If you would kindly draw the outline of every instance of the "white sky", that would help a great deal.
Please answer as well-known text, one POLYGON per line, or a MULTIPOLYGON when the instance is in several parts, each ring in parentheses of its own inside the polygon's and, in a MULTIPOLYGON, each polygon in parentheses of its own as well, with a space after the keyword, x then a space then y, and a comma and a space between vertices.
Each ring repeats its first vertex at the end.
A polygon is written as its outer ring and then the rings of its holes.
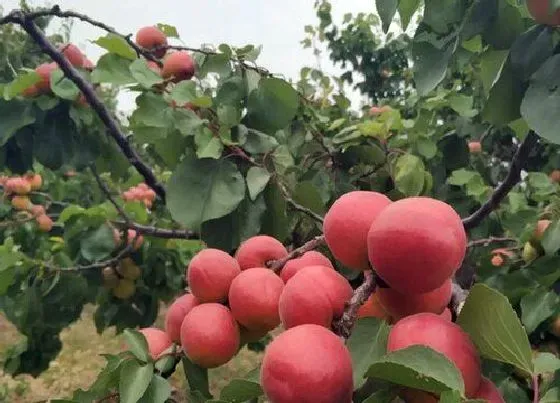
MULTIPOLYGON (((284 0, 280 1, 260 0, 204 0, 200 1, 184 0, 135 0, 128 2, 116 0, 63 0, 47 2, 36 0, 29 0, 32 5, 59 4, 62 9, 70 9, 81 12, 106 23, 122 33, 135 33, 139 27, 161 23, 165 23, 176 27, 183 41, 187 46, 198 47, 204 43, 215 44, 226 43, 237 46, 248 44, 263 45, 263 49, 257 63, 272 72, 282 74, 288 78, 297 78, 302 67, 307 66, 316 67, 317 61, 311 50, 303 48, 300 42, 304 37, 304 26, 308 24, 314 25, 318 22, 313 9, 314 0, 284 0)), ((87 41, 96 39, 103 32, 77 20, 72 31, 72 39, 94 62, 104 50, 87 41)), ((346 13, 369 12, 374 11, 374 0, 331 0, 333 7, 333 15, 337 21, 346 13)), ((322 55, 321 68, 326 72, 332 74, 337 72, 328 59, 327 54, 322 55)), ((127 112, 133 107, 133 98, 124 95, 121 99, 120 107, 127 112)), ((5 13, 18 6, 18 0, 0 0, 5 13)), ((360 107, 360 97, 355 93, 352 97, 354 107, 360 107)))

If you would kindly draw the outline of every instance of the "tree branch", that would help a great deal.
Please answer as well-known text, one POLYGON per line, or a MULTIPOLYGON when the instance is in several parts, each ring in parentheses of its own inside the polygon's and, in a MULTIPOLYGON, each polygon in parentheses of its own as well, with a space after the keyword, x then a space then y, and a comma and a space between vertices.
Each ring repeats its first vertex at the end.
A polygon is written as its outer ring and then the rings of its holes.
POLYGON ((93 165, 90 168, 100 188, 107 198, 115 208, 120 216, 124 219, 125 223, 130 226, 132 224, 132 220, 128 216, 127 214, 122 208, 115 200, 112 196, 110 190, 107 185, 103 181, 97 172, 97 171, 93 165))
POLYGON ((120 250, 113 258, 98 262, 88 265, 81 265, 70 267, 63 268, 46 265, 47 268, 52 271, 67 272, 77 272, 81 271, 90 270, 102 269, 106 267, 115 265, 121 260, 132 252, 134 248, 134 244, 139 234, 137 234, 135 238, 129 242, 127 246, 120 250))
POLYGON ((449 305, 450 309, 454 314, 456 316, 458 316, 469 293, 468 290, 463 289, 462 287, 454 282, 452 288, 452 295, 451 300, 449 305))
POLYGON ((499 242, 497 243, 506 242, 504 243, 511 242, 518 242, 518 240, 514 238, 506 237, 488 237, 490 238, 479 239, 473 240, 469 242, 467 247, 470 248, 482 245, 487 246, 491 243, 492 243, 499 242))
POLYGON ((193 231, 182 229, 170 229, 160 228, 152 226, 144 225, 133 222, 128 223, 119 221, 113 221, 114 224, 121 226, 124 228, 129 228, 133 229, 138 233, 144 235, 162 238, 167 239, 179 239, 196 240, 200 239, 199 235, 193 231))
POLYGON ((463 220, 463 224, 466 230, 474 228, 482 222, 493 210, 497 209, 499 205, 509 192, 521 179, 520 173, 524 166, 531 150, 537 144, 539 137, 532 129, 527 135, 517 150, 511 162, 509 171, 505 179, 494 191, 488 201, 483 204, 480 208, 468 217, 463 220))
POLYGON ((271 269, 277 273, 281 270, 288 261, 302 256, 306 252, 316 249, 320 246, 325 244, 325 239, 323 234, 314 238, 307 242, 299 248, 295 249, 291 252, 284 258, 268 262, 267 263, 267 267, 271 269))
POLYGON ((102 121, 106 127, 109 134, 116 142, 120 149, 130 162, 144 178, 146 183, 152 188, 161 199, 165 202, 165 190, 162 184, 160 184, 152 170, 141 158, 137 152, 131 145, 119 127, 118 123, 111 115, 108 109, 98 97, 94 89, 69 62, 48 40, 33 21, 33 18, 29 18, 26 13, 19 10, 11 13, 0 21, 0 23, 13 22, 20 25, 46 54, 50 56, 58 65, 64 73, 64 75, 76 85, 82 92, 86 100, 102 121))
POLYGON ((367 300, 375 290, 377 285, 376 276, 372 270, 364 271, 364 281, 354 292, 352 297, 349 302, 347 302, 345 310, 341 318, 333 323, 332 326, 335 333, 345 339, 348 339, 351 333, 354 324, 357 318, 357 314, 359 309, 367 300))
POLYGON ((288 190, 284 184, 279 180, 277 182, 282 193, 283 193, 284 197, 290 206, 294 209, 303 213, 307 215, 316 221, 322 224, 324 220, 322 216, 303 206, 293 200, 290 196, 288 190))

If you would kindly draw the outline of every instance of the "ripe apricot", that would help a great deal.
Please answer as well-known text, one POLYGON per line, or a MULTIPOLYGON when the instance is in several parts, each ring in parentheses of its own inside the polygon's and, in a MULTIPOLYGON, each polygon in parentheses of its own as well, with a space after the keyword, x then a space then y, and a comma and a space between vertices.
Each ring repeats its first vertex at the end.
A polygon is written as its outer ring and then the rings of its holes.
POLYGON ((20 177, 13 177, 6 181, 5 189, 7 193, 15 193, 19 195, 26 195, 31 191, 31 187, 29 183, 24 179, 20 177))
POLYGON ((375 317, 384 320, 390 321, 392 318, 379 301, 378 295, 378 291, 375 291, 366 301, 359 309, 357 314, 358 318, 371 317, 375 317))
POLYGON ((27 196, 14 196, 11 201, 11 205, 17 210, 22 210, 26 211, 31 209, 32 204, 30 200, 27 196))
POLYGON ((167 55, 163 61, 162 78, 171 79, 175 82, 191 79, 194 75, 195 71, 195 65, 194 60, 188 52, 184 51, 177 51, 167 55))
POLYGON ((308 324, 295 327, 284 332, 274 339, 265 349, 260 376, 261 384, 268 399, 272 403, 351 403, 353 388, 352 365, 350 354, 341 340, 329 330, 318 325, 308 324))
POLYGON ((229 309, 221 304, 215 303, 206 303, 193 307, 186 316, 181 326, 181 343, 183 350, 191 361, 204 368, 212 368, 220 366, 228 362, 237 353, 240 343, 240 339, 239 328, 229 309))
POLYGON ((483 376, 478 390, 473 397, 475 399, 479 399, 484 400, 489 403, 506 403, 501 393, 494 383, 488 379, 483 376))
POLYGON ((169 307, 166 313, 165 320, 165 330, 172 341, 175 342, 180 343, 180 331, 182 323, 187 314, 196 306, 200 304, 199 300, 193 294, 184 294, 176 299, 169 307))
POLYGON ((29 174, 24 177, 24 179, 28 182, 29 182, 31 190, 33 191, 38 190, 41 188, 42 184, 42 179, 41 175, 37 174, 29 174))
POLYGON ((378 288, 376 292, 380 302, 390 316, 397 320, 410 315, 423 312, 429 312, 437 314, 441 314, 449 303, 451 299, 452 291, 452 282, 449 278, 443 285, 429 292, 420 294, 406 293, 402 293, 390 288, 378 288))
POLYGON ((471 154, 474 154, 479 153, 482 151, 482 147, 480 142, 478 141, 472 141, 468 143, 469 150, 471 154))
POLYGON ((37 96, 38 94, 39 96, 40 91, 36 84, 34 84, 22 91, 22 93, 21 93, 23 97, 32 98, 37 96))
POLYGON ((285 328, 289 328, 304 324, 315 324, 330 327, 332 320, 341 316, 344 310, 345 304, 352 296, 352 288, 346 279, 332 268, 321 266, 309 266, 297 272, 285 286, 279 301, 279 310, 281 321, 285 328))
POLYGON ((549 176, 550 180, 555 183, 560 183, 560 170, 556 169, 552 171, 549 176))
POLYGON ((326 243, 337 260, 352 269, 363 270, 369 267, 367 243, 367 234, 372 224, 382 210, 391 204, 391 200, 381 193, 369 191, 353 191, 343 195, 334 202, 325 216, 323 228, 326 243))
POLYGON ((550 4, 550 0, 527 0, 527 7, 529 12, 533 18, 538 24, 542 24, 555 26, 560 25, 560 10, 556 10, 552 15, 549 11, 550 4))
POLYGON ((372 106, 369 111, 369 115, 372 116, 376 116, 384 112, 390 111, 393 108, 389 107, 391 106, 385 105, 380 107, 376 106, 372 106))
POLYGON ((466 252, 467 238, 461 219, 452 207, 444 202, 426 197, 412 197, 394 202, 383 210, 371 226, 367 237, 369 258, 378 275, 393 289, 402 293, 426 293, 439 287, 454 274, 461 264, 466 252))
POLYGON ((137 250, 142 246, 144 239, 142 235, 141 234, 137 234, 137 231, 132 229, 128 229, 127 232, 127 241, 130 246, 134 240, 133 250, 137 250))
POLYGON ((301 257, 294 259, 289 260, 284 266, 281 271, 280 276, 285 284, 297 272, 303 268, 308 266, 319 265, 334 268, 330 260, 326 256, 319 252, 315 251, 309 251, 304 253, 301 257))
POLYGON ((543 220, 538 220, 533 234, 535 240, 540 241, 543 237, 546 230, 552 221, 545 219, 543 220))
POLYGON ((58 68, 57 64, 53 62, 49 63, 44 63, 38 66, 35 70, 40 76, 41 80, 35 84, 40 92, 43 93, 50 91, 50 77, 52 72, 58 68))
POLYGON ((496 267, 498 267, 502 266, 504 261, 503 257, 499 254, 495 254, 491 259, 491 264, 496 267))
POLYGON ((266 263, 273 260, 277 260, 286 256, 289 253, 281 242, 272 237, 264 235, 258 235, 250 238, 243 242, 236 251, 235 257, 239 264, 241 270, 257 267, 266 267, 266 263))
MULTIPOLYGON (((136 43, 143 48, 150 50, 163 46, 167 45, 167 38, 161 30, 155 26, 147 26, 139 29, 136 35, 136 43)), ((166 48, 162 48, 154 51, 154 55, 159 58, 163 57, 166 52, 166 48)))
POLYGON ((82 67, 87 70, 89 71, 93 71, 95 69, 95 65, 90 59, 86 58, 84 58, 83 65, 82 67))
POLYGON ((75 67, 81 68, 84 63, 84 56, 80 50, 76 45, 72 44, 64 44, 59 47, 59 49, 70 63, 75 67))
POLYGON ((394 325, 389 334, 387 348, 389 352, 406 348, 415 345, 427 346, 444 355, 456 366, 462 375, 464 381, 466 396, 471 398, 478 390, 481 380, 481 367, 480 358, 474 345, 467 334, 457 325, 433 313, 421 313, 408 316, 400 320, 394 325))
POLYGON ((54 224, 52 220, 48 215, 44 214, 36 217, 36 220, 38 224, 40 230, 44 232, 50 232, 54 224))
POLYGON ((152 359, 157 360, 161 354, 172 346, 172 341, 169 337, 167 333, 160 329, 152 327, 148 327, 139 330, 139 332, 143 334, 147 342, 149 351, 152 359))
POLYGON ((452 320, 452 314, 450 309, 449 308, 445 308, 443 312, 440 315, 440 317, 451 322, 452 320))
POLYGON ((272 330, 280 324, 279 307, 279 300, 284 287, 284 283, 273 271, 263 268, 251 268, 244 271, 232 280, 229 292, 228 302, 232 313, 235 319, 246 328, 250 330, 257 329, 257 330, 268 331, 272 330))
POLYGON ((38 217, 38 216, 46 214, 46 211, 44 206, 40 205, 33 205, 31 208, 31 214, 32 212, 33 216, 38 217))
POLYGON ((188 266, 187 273, 187 282, 193 294, 200 302, 222 302, 226 300, 233 280, 241 271, 239 265, 235 259, 225 252, 217 249, 209 248, 197 253, 191 260, 188 266))
POLYGON ((159 65, 153 61, 147 61, 147 64, 148 68, 158 75, 161 75, 161 69, 159 65))

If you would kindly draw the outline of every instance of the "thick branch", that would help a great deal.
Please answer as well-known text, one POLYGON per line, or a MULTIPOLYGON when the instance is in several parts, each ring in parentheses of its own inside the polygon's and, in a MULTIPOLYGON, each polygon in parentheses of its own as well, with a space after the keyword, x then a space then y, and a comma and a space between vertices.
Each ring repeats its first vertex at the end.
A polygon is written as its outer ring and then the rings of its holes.
POLYGON ((129 228, 133 229, 138 233, 143 235, 157 237, 167 239, 180 239, 195 240, 200 239, 198 234, 194 232, 189 230, 179 229, 174 229, 156 228, 158 227, 144 225, 133 222, 127 223, 126 222, 114 221, 113 223, 120 226, 124 228, 129 228))
POLYGON ((369 270, 364 272, 364 282, 355 290, 351 299, 347 304, 344 312, 341 318, 333 323, 332 328, 337 334, 346 339, 350 336, 353 326, 357 318, 358 310, 367 300, 375 290, 377 285, 376 276, 373 271, 369 270))
POLYGON ((314 238, 298 248, 289 253, 287 256, 281 259, 273 261, 267 263, 267 267, 278 273, 284 266, 289 260, 297 258, 302 256, 306 252, 316 249, 320 246, 325 244, 325 239, 323 235, 314 238))
POLYGON ((117 122, 111 115, 109 111, 103 103, 98 97, 94 89, 69 62, 48 40, 33 21, 33 18, 28 18, 26 14, 20 11, 10 13, 4 20, 19 24, 39 46, 39 47, 57 63, 67 78, 71 80, 82 92, 89 104, 95 111, 106 127, 109 134, 116 142, 120 149, 130 162, 144 178, 146 183, 159 195, 165 203, 165 190, 162 184, 160 184, 151 169, 141 158, 134 148, 131 146, 126 137, 122 132, 117 122))
POLYGON ((509 192, 521 179, 520 173, 524 166, 531 150, 538 142, 538 136, 534 131, 530 131, 517 150, 511 162, 509 171, 505 179, 494 191, 488 201, 483 204, 480 208, 468 217, 463 220, 463 225, 467 230, 475 227, 487 217, 493 210, 497 209, 499 205, 509 192))

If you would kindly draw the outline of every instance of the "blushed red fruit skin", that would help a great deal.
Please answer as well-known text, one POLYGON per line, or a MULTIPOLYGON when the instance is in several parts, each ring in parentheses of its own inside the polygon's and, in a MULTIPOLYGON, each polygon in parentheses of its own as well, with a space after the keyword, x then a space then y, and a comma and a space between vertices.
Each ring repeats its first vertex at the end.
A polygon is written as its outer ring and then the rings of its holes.
POLYGON ((445 308, 443 312, 440 315, 440 317, 446 320, 451 322, 452 320, 452 314, 449 308, 445 308))
MULTIPOLYGON (((136 43, 140 46, 148 50, 154 48, 165 45, 167 45, 167 38, 164 33, 154 26, 147 26, 138 30, 136 37, 136 43)), ((166 48, 156 50, 154 53, 154 55, 159 58, 163 57, 166 52, 166 48)))
POLYGON ((439 287, 454 274, 459 267, 465 255, 467 242, 467 238, 461 219, 451 206, 441 201, 425 197, 412 197, 394 202, 382 211, 370 228, 367 239, 369 258, 378 275, 392 288, 403 293, 426 293, 439 287))
POLYGON ((286 284, 290 278, 294 276, 296 272, 307 266, 319 265, 327 267, 334 268, 330 260, 326 256, 319 252, 315 251, 309 251, 304 253, 301 257, 294 259, 289 260, 284 266, 281 271, 280 276, 286 284))
POLYGON ((147 328, 141 329, 138 331, 144 335, 148 344, 149 350, 151 357, 155 360, 166 350, 172 345, 172 341, 169 337, 167 333, 157 328, 149 327, 151 328, 147 328))
POLYGON ((184 351, 191 361, 204 368, 212 368, 220 366, 228 362, 237 353, 240 343, 240 337, 239 328, 229 309, 223 305, 216 303, 206 303, 193 307, 183 321, 181 328, 181 344, 184 351))
POLYGON ((84 56, 78 47, 73 44, 64 44, 59 47, 59 49, 70 63, 75 67, 82 67, 84 63, 84 56))
POLYGON ((249 238, 241 244, 236 252, 235 257, 239 264, 241 270, 257 267, 266 267, 267 261, 276 260, 285 257, 288 253, 288 252, 281 242, 272 237, 264 235, 260 235, 249 238))
POLYGON ((194 295, 190 294, 186 294, 177 298, 169 307, 166 313, 165 320, 165 331, 173 342, 180 343, 180 331, 182 323, 184 319, 191 309, 200 304, 200 303, 194 295))
POLYGON ((471 398, 478 389, 481 381, 481 366, 478 352, 467 334, 457 325, 433 313, 419 313, 402 319, 395 324, 389 333, 387 349, 390 352, 406 348, 415 345, 424 345, 446 356, 459 370, 464 380, 466 396, 471 398))
POLYGON ((310 266, 304 268, 296 273, 285 286, 279 301, 279 309, 281 321, 285 328, 289 328, 308 323, 329 327, 333 319, 340 317, 344 310, 345 302, 352 297, 352 288, 344 277, 329 267, 319 266, 310 266))
POLYGON ((209 248, 201 251, 192 258, 188 266, 187 273, 187 281, 193 295, 197 297, 200 302, 222 302, 227 299, 230 287, 234 279, 241 271, 236 260, 225 252, 217 249, 209 248))
POLYGON ((550 0, 528 0, 527 5, 529 12, 536 22, 540 24, 553 25, 553 26, 560 25, 560 10, 555 11, 551 16, 549 12, 549 8, 550 0))
POLYGON ((229 291, 229 295, 228 302, 232 313, 235 319, 242 325, 250 330, 272 330, 280 324, 279 307, 279 300, 284 287, 284 283, 273 271, 263 268, 251 268, 240 273, 232 282, 229 291))
POLYGON ((266 348, 261 369, 261 384, 268 399, 272 403, 351 403, 353 387, 352 366, 350 354, 339 338, 329 330, 323 327, 311 324, 298 326, 288 330, 276 337, 266 348))
POLYGON ((380 193, 368 191, 354 191, 345 194, 335 201, 324 218, 323 230, 326 242, 335 258, 347 267, 357 270, 364 270, 369 267, 367 243, 367 235, 372 223, 383 209, 392 203, 389 198, 380 193))
POLYGON ((40 76, 41 80, 35 84, 40 93, 44 93, 50 91, 50 76, 52 72, 58 68, 58 65, 53 62, 51 63, 44 63, 40 65, 35 69, 36 73, 40 76))
POLYGON ((401 293, 390 288, 378 288, 376 293, 381 304, 385 309, 394 319, 398 320, 404 317, 418 313, 425 312, 429 312, 437 314, 441 314, 450 301, 452 292, 452 282, 449 278, 443 285, 430 292, 419 294, 405 293, 401 293))
POLYGON ((480 153, 482 151, 482 147, 480 142, 476 141, 473 141, 468 143, 469 151, 474 154, 476 153, 480 153))
POLYGON ((483 399, 489 403, 505 403, 501 393, 494 383, 488 379, 483 376, 478 390, 473 397, 475 399, 483 399))
POLYGON ((163 63, 162 76, 167 79, 173 77, 173 81, 177 82, 190 79, 194 76, 195 70, 195 65, 194 60, 188 52, 184 51, 178 51, 168 54, 165 58, 163 63))
POLYGON ((161 75, 161 69, 158 64, 153 61, 147 61, 147 65, 149 69, 155 72, 156 74, 161 75))

